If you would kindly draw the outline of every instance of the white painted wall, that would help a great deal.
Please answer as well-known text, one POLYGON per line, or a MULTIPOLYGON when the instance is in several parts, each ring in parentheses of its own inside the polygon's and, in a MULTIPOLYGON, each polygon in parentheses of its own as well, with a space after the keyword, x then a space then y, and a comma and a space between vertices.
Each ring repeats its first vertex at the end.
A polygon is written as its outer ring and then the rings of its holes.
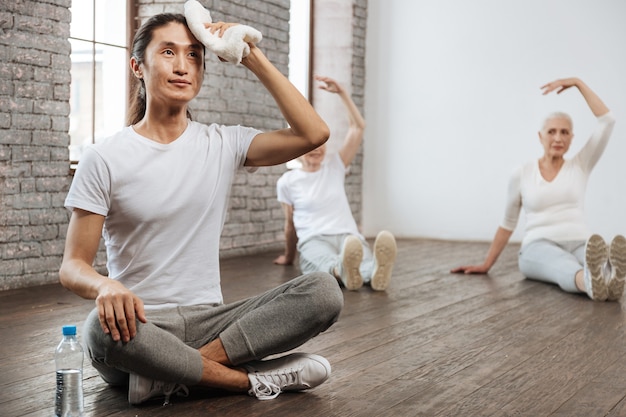
MULTIPOLYGON (((616 114, 617 122, 610 143, 589 180, 586 207, 587 220, 592 229, 608 239, 617 233, 626 234, 626 0, 371 0, 368 7, 366 82, 363 231, 369 237, 385 227, 400 237, 425 237, 458 240, 491 240, 502 218, 509 175, 515 167, 543 153, 536 134, 543 116, 556 109, 568 112, 573 116, 575 139, 568 155, 573 156, 595 127, 595 119, 577 90, 569 90, 560 95, 541 96, 540 85, 558 78, 576 75, 586 82, 616 114)), ((514 242, 521 240, 524 223, 522 218, 513 237, 514 242)))

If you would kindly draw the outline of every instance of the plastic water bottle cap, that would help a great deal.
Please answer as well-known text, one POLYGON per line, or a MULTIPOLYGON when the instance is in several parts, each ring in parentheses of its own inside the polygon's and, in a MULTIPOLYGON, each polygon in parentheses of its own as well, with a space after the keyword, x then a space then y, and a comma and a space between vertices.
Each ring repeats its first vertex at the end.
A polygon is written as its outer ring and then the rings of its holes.
POLYGON ((62 327, 63 333, 64 336, 71 335, 76 335, 76 326, 74 325, 66 325, 62 327))

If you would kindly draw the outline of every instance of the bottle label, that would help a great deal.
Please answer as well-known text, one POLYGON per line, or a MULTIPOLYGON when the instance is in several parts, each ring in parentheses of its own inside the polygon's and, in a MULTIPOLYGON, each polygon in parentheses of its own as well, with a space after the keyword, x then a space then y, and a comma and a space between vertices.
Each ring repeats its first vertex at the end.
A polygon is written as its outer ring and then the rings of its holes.
POLYGON ((56 372, 56 387, 55 410, 55 416, 81 416, 83 412, 82 374, 81 370, 72 370, 64 369, 56 372))

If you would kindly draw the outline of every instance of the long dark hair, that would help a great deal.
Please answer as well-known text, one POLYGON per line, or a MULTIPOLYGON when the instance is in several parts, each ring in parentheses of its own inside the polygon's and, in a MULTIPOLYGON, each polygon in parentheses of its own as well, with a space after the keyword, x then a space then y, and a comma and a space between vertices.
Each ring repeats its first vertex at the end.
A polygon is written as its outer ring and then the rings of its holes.
MULTIPOLYGON (((183 14, 163 13, 150 17, 138 30, 134 36, 131 57, 134 57, 139 64, 143 63, 146 50, 153 37, 153 32, 157 29, 173 22, 187 26, 186 18, 183 14)), ((142 120, 145 114, 146 108, 146 93, 144 80, 133 77, 131 88, 133 94, 131 98, 128 120, 129 125, 135 124, 142 120)), ((187 109, 187 117, 191 119, 191 114, 187 109)))

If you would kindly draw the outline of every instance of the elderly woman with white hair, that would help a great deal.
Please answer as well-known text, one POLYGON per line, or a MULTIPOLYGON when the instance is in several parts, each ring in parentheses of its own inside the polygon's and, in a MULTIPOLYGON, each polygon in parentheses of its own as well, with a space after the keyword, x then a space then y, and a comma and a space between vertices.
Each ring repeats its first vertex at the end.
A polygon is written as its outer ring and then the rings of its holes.
POLYGON ((622 297, 626 272, 626 239, 621 235, 615 236, 609 246, 598 234, 591 234, 584 220, 583 208, 588 177, 605 149, 615 122, 613 114, 602 101, 584 82, 577 78, 566 78, 551 82, 541 87, 544 95, 554 91, 558 94, 572 87, 578 89, 598 121, 598 126, 582 149, 571 159, 564 158, 573 138, 573 124, 569 115, 559 112, 550 114, 545 120, 538 135, 544 150, 543 156, 527 163, 515 170, 510 180, 504 219, 497 231, 483 263, 479 265, 468 265, 455 268, 450 272, 470 274, 486 274, 494 264, 509 240, 517 224, 522 205, 526 214, 526 227, 519 254, 519 269, 528 278, 559 285, 563 291, 575 293, 585 293, 594 301, 618 301, 622 297))

